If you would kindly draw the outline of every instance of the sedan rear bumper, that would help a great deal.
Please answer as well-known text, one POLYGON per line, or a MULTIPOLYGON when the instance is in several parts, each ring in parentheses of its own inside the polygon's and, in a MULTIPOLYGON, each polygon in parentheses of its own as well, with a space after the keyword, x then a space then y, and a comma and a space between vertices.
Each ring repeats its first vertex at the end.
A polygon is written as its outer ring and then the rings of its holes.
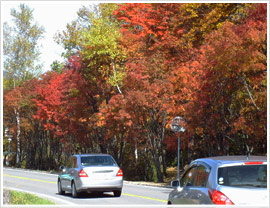
POLYGON ((109 187, 106 187, 102 188, 83 188, 77 191, 80 192, 109 192, 116 191, 120 191, 123 189, 121 188, 114 187, 108 188, 109 187))
POLYGON ((91 178, 81 178, 78 182, 77 186, 76 184, 77 191, 112 191, 121 190, 123 186, 123 180, 122 178, 111 180, 91 180, 91 178))

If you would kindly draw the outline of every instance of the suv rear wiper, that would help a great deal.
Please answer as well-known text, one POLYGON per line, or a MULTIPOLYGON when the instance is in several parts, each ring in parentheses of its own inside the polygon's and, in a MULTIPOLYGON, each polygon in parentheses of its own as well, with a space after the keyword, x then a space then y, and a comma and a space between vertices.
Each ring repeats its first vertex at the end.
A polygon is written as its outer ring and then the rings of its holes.
POLYGON ((262 185, 250 184, 239 184, 235 185, 232 186, 242 187, 240 186, 246 186, 257 187, 261 187, 266 188, 266 185, 262 185))

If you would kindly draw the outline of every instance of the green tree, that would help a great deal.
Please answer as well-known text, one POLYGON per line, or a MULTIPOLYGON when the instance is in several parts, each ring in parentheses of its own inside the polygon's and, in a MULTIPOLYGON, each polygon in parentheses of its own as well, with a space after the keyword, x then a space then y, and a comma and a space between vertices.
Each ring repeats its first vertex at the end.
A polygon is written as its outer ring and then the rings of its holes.
POLYGON ((88 16, 92 24, 91 27, 84 29, 82 33, 83 37, 83 45, 85 46, 81 52, 82 56, 88 60, 90 60, 87 71, 92 70, 93 67, 104 74, 108 79, 108 83, 112 86, 117 87, 118 92, 121 93, 120 87, 122 83, 124 71, 123 64, 125 61, 126 57, 122 47, 119 44, 121 36, 120 29, 120 23, 115 19, 113 15, 113 11, 119 7, 115 4, 100 4, 94 13, 89 13, 88 16))
POLYGON ((122 94, 120 87, 122 83, 124 72, 123 64, 126 58, 123 48, 119 45, 121 36, 120 29, 120 23, 114 18, 113 11, 117 9, 119 5, 113 4, 101 4, 91 7, 83 7, 77 12, 78 16, 78 19, 67 25, 66 30, 56 34, 55 39, 57 43, 63 46, 66 50, 64 54, 62 54, 65 58, 69 58, 73 56, 78 56, 82 57, 82 61, 85 63, 81 72, 91 84, 96 82, 97 73, 108 83, 112 86, 117 88, 118 92, 122 94))
POLYGON ((27 80, 28 80, 41 74, 42 65, 38 62, 40 54, 39 47, 39 40, 41 39, 44 32, 44 28, 39 26, 37 23, 33 23, 34 20, 33 15, 33 11, 29 7, 24 4, 20 4, 18 12, 15 8, 11 10, 11 15, 13 18, 14 26, 10 27, 5 21, 3 29, 4 29, 3 35, 4 39, 3 45, 4 49, 4 69, 6 74, 7 80, 11 81, 13 85, 8 87, 14 87, 21 84, 27 80))

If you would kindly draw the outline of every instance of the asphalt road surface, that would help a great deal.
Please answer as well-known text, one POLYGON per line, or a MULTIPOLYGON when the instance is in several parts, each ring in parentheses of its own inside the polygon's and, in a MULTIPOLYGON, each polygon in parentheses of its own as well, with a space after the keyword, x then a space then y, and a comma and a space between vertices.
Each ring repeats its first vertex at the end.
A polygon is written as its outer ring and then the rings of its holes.
POLYGON ((4 188, 27 192, 32 193, 44 198, 47 198, 53 201, 58 205, 73 205, 71 206, 82 205, 99 205, 97 206, 103 205, 107 206, 114 207, 118 205, 131 205, 135 206, 140 205, 145 205, 149 207, 149 205, 165 205, 167 204, 168 195, 172 189, 168 188, 147 186, 129 184, 125 181, 124 184, 121 197, 114 197, 112 192, 106 192, 102 195, 98 196, 93 194, 82 194, 77 198, 72 198, 70 193, 65 194, 67 195, 59 195, 57 192, 57 174, 52 174, 44 173, 36 171, 30 171, 18 169, 4 168, 3 171, 3 186, 4 188))

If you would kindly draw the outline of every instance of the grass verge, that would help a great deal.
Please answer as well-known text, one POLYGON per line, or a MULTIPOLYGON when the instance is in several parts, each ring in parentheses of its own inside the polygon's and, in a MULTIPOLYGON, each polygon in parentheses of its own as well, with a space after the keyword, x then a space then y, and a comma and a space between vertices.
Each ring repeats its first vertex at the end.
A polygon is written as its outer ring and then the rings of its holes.
POLYGON ((27 193, 15 191, 11 190, 13 191, 10 191, 10 204, 13 205, 54 205, 55 203, 49 200, 41 198, 35 195, 27 193))

